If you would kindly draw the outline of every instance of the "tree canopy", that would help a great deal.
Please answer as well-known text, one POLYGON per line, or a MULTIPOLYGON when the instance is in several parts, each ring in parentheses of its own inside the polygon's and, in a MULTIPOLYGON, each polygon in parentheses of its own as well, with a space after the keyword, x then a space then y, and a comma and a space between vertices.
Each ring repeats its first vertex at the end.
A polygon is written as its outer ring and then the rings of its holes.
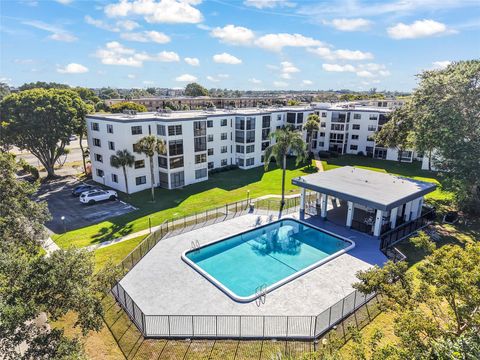
POLYGON ((113 113, 121 113, 125 110, 133 110, 139 112, 146 112, 147 108, 143 105, 132 102, 121 102, 110 106, 110 111, 113 113))
POLYGON ((208 96, 209 94, 208 90, 199 84, 197 83, 190 83, 186 86, 185 91, 185 95, 188 96, 196 97, 203 96, 208 96))
POLYGON ((45 313, 49 322, 57 320, 69 312, 73 312, 79 316, 75 326, 80 328, 83 334, 101 328, 103 311, 100 300, 112 278, 107 273, 100 275, 93 275, 94 265, 92 255, 84 250, 73 249, 56 251, 48 256, 43 256, 40 251, 40 245, 46 235, 42 224, 50 217, 45 203, 32 201, 31 197, 36 191, 37 186, 15 179, 16 166, 14 156, 7 153, 0 153, 0 230, 0 352, 5 359, 83 359, 82 342, 77 338, 67 338, 61 329, 49 329, 48 325, 41 321, 33 322, 45 313), (26 342, 26 352, 21 353, 18 346, 26 342))
POLYGON ((71 135, 77 133, 89 109, 77 93, 71 90, 55 89, 39 89, 27 90, 12 94, 3 99, 0 105, 1 112, 2 140, 3 144, 15 145, 21 149, 26 149, 39 159, 50 177, 54 176, 54 166, 58 159, 66 153, 65 147, 68 143, 71 135))

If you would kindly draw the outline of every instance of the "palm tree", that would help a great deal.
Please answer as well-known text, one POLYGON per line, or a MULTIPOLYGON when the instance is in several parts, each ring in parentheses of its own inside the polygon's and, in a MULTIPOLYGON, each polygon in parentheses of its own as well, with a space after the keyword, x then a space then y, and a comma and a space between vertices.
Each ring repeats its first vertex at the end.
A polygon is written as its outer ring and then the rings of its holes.
POLYGON ((164 140, 158 138, 154 135, 149 135, 140 139, 135 145, 135 152, 145 154, 149 159, 150 164, 151 186, 151 191, 152 201, 155 201, 154 188, 154 165, 153 158, 155 153, 164 154, 166 153, 166 144, 164 140))
POLYGON ((115 155, 112 155, 110 159, 110 163, 112 167, 119 168, 121 167, 123 171, 126 189, 126 193, 128 194, 129 193, 128 186, 128 182, 126 168, 128 167, 132 167, 135 161, 135 157, 128 150, 124 149, 125 150, 118 150, 115 155))
POLYGON ((285 186, 286 166, 287 156, 290 152, 296 155, 296 163, 297 165, 306 159, 305 148, 305 143, 302 138, 301 132, 292 130, 291 128, 283 128, 277 130, 270 135, 271 138, 275 140, 275 143, 269 146, 265 150, 265 169, 266 171, 272 158, 275 158, 276 162, 282 169, 282 189, 281 208, 283 208, 285 201, 285 186))
POLYGON ((303 125, 303 130, 307 132, 307 136, 308 152, 309 154, 311 152, 312 146, 313 132, 319 130, 319 123, 320 119, 318 115, 317 115, 313 113, 309 115, 308 114, 307 120, 304 126, 303 125))

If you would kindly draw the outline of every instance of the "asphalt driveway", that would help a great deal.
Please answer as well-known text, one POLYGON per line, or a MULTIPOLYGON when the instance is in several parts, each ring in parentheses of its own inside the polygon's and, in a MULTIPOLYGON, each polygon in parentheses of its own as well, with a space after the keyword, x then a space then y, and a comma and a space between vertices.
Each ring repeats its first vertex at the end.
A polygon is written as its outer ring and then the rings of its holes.
POLYGON ((62 178, 42 185, 37 195, 39 200, 46 201, 53 220, 45 224, 50 230, 56 233, 61 233, 94 224, 129 212, 136 209, 132 206, 119 200, 113 201, 107 201, 91 205, 87 205, 80 203, 79 198, 71 196, 71 192, 74 187, 80 184, 77 179, 69 177, 70 178, 62 178), (60 220, 62 216, 66 217, 64 221, 60 220))

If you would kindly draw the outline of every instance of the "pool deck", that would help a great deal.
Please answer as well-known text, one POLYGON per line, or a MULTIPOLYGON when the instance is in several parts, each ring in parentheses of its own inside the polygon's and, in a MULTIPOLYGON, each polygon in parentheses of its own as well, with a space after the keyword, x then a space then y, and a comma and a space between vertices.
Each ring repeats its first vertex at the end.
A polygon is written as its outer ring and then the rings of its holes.
POLYGON ((378 239, 314 217, 304 221, 352 240, 356 243, 355 248, 340 256, 267 294, 265 303, 258 306, 256 302, 244 303, 235 302, 181 259, 182 252, 191 248, 191 240, 198 240, 200 245, 265 224, 275 219, 262 215, 249 214, 161 240, 120 282, 126 291, 146 315, 317 315, 353 291, 352 284, 357 281, 355 275, 357 271, 367 269, 374 265, 382 265, 386 260, 385 256, 380 252, 378 239))

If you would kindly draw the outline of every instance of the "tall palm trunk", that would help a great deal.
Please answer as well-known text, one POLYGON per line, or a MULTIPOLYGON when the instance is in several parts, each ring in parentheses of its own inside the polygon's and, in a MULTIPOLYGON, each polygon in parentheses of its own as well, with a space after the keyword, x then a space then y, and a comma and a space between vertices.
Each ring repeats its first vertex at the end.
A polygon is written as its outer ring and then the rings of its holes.
POLYGON ((154 186, 154 170, 153 161, 153 157, 150 157, 150 166, 151 184, 151 191, 152 201, 155 201, 154 186))
POLYGON ((282 167, 282 191, 281 204, 281 208, 282 210, 285 204, 285 186, 286 168, 286 154, 284 154, 283 157, 282 162, 283 160, 282 167))
POLYGON ((79 135, 79 145, 81 150, 83 166, 84 172, 86 176, 87 171, 86 168, 86 162, 85 158, 86 158, 85 154, 85 150, 84 150, 82 142, 83 142, 83 133, 82 131, 79 135))
POLYGON ((126 190, 126 193, 129 194, 128 186, 128 182, 126 170, 126 166, 122 166, 123 170, 124 177, 126 190))

